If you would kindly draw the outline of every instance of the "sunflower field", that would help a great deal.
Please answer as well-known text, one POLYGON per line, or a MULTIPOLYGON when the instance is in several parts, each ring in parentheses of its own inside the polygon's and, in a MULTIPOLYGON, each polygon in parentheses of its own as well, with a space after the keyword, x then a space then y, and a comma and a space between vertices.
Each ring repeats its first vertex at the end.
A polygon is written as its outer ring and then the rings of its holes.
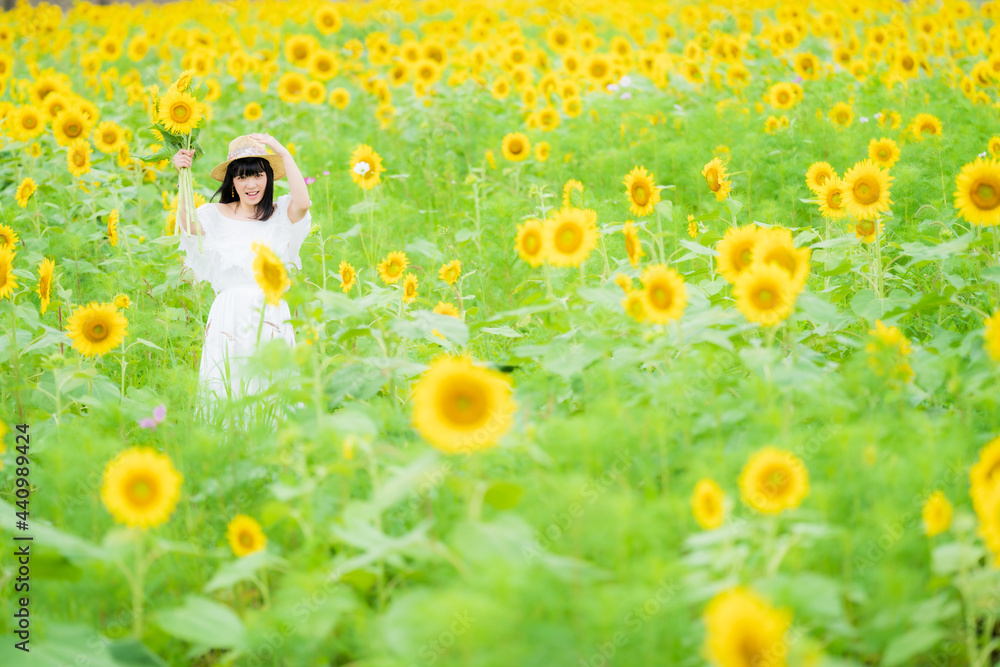
POLYGON ((20 0, 0 18, 0 664, 43 666, 462 666, 979 667, 1000 664, 1000 2, 863 0, 553 1, 329 0, 36 5, 20 0), (216 192, 209 173, 234 137, 260 132, 281 140, 305 175, 312 203, 301 267, 287 270, 262 247, 261 289, 290 305, 297 343, 261 343, 251 363, 274 382, 210 415, 197 400, 199 359, 213 290, 185 267, 177 221, 216 192), (174 169, 175 129, 197 153, 192 170, 174 169))

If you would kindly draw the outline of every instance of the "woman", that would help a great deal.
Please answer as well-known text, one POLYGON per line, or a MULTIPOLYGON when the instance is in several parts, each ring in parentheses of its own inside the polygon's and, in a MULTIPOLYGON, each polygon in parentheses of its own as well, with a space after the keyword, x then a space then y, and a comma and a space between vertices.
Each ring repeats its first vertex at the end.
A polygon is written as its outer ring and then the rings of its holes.
MULTIPOLYGON (((212 197, 221 194, 220 203, 208 202, 197 209, 197 220, 187 221, 182 210, 178 210, 177 223, 187 234, 181 233, 180 246, 186 253, 185 262, 197 280, 209 280, 216 294, 208 316, 199 373, 200 388, 209 400, 254 394, 263 389, 259 379, 248 375, 245 360, 254 354, 259 343, 280 338, 295 347, 294 331, 289 321, 289 307, 283 298, 277 306, 265 303, 264 292, 255 280, 253 243, 262 241, 285 263, 301 269, 299 249, 310 228, 310 200, 305 182, 289 151, 267 133, 254 133, 235 138, 230 144, 228 157, 211 171, 211 177, 223 183, 212 197), (290 193, 273 200, 273 181, 287 176, 290 193), (264 147, 270 147, 275 154, 268 154, 264 147)), ((191 167, 194 150, 180 150, 173 158, 174 165, 179 169, 191 167)))

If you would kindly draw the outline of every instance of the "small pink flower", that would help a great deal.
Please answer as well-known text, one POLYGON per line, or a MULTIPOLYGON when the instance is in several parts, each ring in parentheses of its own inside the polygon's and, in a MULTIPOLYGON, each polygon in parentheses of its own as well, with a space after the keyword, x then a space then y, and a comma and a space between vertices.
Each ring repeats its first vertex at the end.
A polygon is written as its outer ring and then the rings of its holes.
POLYGON ((166 414, 166 408, 165 404, 161 404, 153 409, 152 417, 143 419, 139 423, 140 427, 154 430, 158 424, 164 421, 166 414))
POLYGON ((325 176, 331 175, 329 170, 325 170, 321 173, 325 176))
POLYGON ((305 177, 305 181, 307 185, 310 185, 316 181, 316 178, 312 177, 305 177))

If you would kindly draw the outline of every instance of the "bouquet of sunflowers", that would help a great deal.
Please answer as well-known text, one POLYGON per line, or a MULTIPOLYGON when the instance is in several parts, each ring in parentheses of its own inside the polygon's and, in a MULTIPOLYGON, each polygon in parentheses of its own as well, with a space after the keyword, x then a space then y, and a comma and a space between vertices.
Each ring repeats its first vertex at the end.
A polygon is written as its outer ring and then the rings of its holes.
MULTIPOLYGON (((152 123, 149 130, 162 141, 162 147, 157 153, 139 158, 146 162, 157 162, 173 158, 177 151, 183 149, 195 151, 192 162, 205 153, 198 142, 199 124, 204 117, 205 105, 199 100, 200 84, 192 88, 193 70, 187 70, 172 84, 164 95, 159 96, 156 87, 152 90, 153 97, 150 111, 152 123)), ((191 168, 181 168, 179 172, 178 215, 182 212, 189 225, 196 217, 191 168)))

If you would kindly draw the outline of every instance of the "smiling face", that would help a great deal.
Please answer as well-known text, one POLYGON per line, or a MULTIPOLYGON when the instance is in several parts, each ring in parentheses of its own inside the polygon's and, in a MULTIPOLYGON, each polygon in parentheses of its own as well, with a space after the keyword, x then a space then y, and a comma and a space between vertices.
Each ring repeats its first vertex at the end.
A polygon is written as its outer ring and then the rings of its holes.
POLYGON ((273 183, 274 173, 270 164, 262 158, 252 157, 236 160, 229 165, 229 169, 220 192, 223 194, 222 203, 239 202, 238 210, 254 211, 256 219, 268 219, 273 211, 273 183))
POLYGON ((252 208, 256 206, 261 200, 265 192, 268 181, 267 174, 263 171, 249 174, 243 176, 236 176, 233 180, 233 185, 235 189, 243 207, 252 208))

